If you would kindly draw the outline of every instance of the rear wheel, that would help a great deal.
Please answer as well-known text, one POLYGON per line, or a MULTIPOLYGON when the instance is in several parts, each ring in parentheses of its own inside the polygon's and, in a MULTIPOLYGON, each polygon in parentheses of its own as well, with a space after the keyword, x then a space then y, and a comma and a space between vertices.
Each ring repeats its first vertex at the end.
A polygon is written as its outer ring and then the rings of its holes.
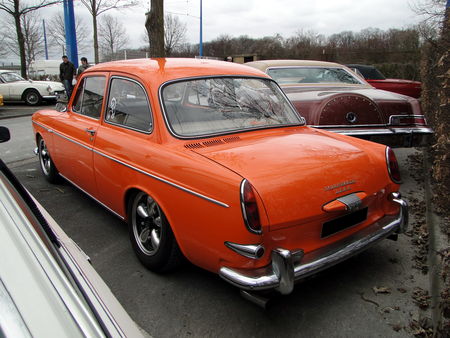
POLYGON ((163 272, 172 270, 178 266, 182 260, 182 255, 167 219, 156 201, 151 196, 141 191, 136 193, 129 199, 128 208, 128 213, 129 233, 133 248, 141 263, 151 270, 158 272, 163 272))
POLYGON ((51 158, 45 142, 43 138, 39 136, 38 141, 38 147, 39 159, 41 170, 43 174, 47 181, 51 183, 56 183, 59 179, 58 171, 51 158))
POLYGON ((27 105, 33 105, 31 106, 37 105, 41 102, 42 98, 38 91, 34 89, 28 89, 24 94, 23 96, 25 101, 27 105))

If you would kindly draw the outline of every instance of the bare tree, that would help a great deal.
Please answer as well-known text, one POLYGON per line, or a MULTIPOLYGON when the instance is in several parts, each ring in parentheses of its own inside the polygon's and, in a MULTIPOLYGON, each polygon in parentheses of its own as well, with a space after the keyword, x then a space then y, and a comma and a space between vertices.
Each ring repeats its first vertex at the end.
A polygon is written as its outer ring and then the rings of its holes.
MULTIPOLYGON (((186 24, 182 23, 178 18, 167 14, 164 21, 164 48, 167 57, 171 55, 180 48, 185 47, 186 31, 186 24)), ((146 30, 142 36, 141 40, 146 44, 148 50, 151 44, 148 32, 146 30)))
POLYGON ((101 45, 102 54, 111 56, 111 57, 121 49, 125 47, 128 39, 124 26, 114 17, 110 15, 106 15, 102 17, 100 22, 99 29, 100 47, 101 45))
MULTIPOLYGON (((21 28, 23 33, 25 49, 26 69, 28 70, 31 61, 36 59, 38 56, 43 54, 44 43, 43 30, 41 25, 42 23, 40 16, 35 12, 29 12, 21 16, 21 28)), ((13 20, 10 20, 10 22, 6 22, 4 44, 11 54, 20 56, 19 52, 17 39, 13 20)))
POLYGON ((31 1, 29 2, 21 0, 0 0, 0 11, 4 11, 13 17, 15 26, 17 39, 18 43, 19 53, 21 65, 21 74, 23 77, 27 77, 26 70, 26 62, 25 45, 25 41, 21 21, 21 17, 26 14, 37 10, 41 8, 53 5, 61 2, 61 0, 45 0, 31 1))
POLYGON ((99 15, 100 15, 107 11, 114 9, 127 8, 135 6, 140 2, 137 0, 80 0, 86 8, 87 8, 91 15, 93 20, 93 37, 94 47, 95 63, 99 63, 99 55, 97 19, 99 15))
POLYGON ((415 0, 410 6, 414 12, 420 15, 425 15, 425 21, 431 22, 431 24, 439 24, 443 22, 445 14, 445 7, 448 0, 415 0))
POLYGON ((164 40, 165 44, 164 48, 167 56, 170 56, 174 50, 180 46, 185 42, 186 34, 186 24, 181 22, 178 17, 167 14, 164 21, 164 40))
MULTIPOLYGON (((66 44, 65 28, 64 17, 62 13, 58 13, 50 19, 46 28, 49 35, 51 43, 54 45, 60 46, 62 51, 64 51, 66 44)), ((88 42, 89 30, 84 23, 83 19, 75 15, 75 27, 77 39, 78 51, 81 52, 85 51, 88 47, 88 42)))
POLYGON ((151 10, 145 15, 147 16, 145 24, 149 37, 150 45, 150 57, 165 57, 164 40, 164 9, 163 0, 151 0, 151 10))

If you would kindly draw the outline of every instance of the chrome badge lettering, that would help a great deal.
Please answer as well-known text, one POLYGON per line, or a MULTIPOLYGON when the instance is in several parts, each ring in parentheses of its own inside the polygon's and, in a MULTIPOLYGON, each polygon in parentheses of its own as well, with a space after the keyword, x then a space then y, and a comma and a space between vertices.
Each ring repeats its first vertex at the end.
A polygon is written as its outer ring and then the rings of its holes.
POLYGON ((356 183, 356 181, 354 180, 349 180, 347 181, 341 182, 336 184, 324 187, 324 190, 327 191, 334 190, 335 194, 337 194, 351 190, 351 186, 349 186, 356 183))

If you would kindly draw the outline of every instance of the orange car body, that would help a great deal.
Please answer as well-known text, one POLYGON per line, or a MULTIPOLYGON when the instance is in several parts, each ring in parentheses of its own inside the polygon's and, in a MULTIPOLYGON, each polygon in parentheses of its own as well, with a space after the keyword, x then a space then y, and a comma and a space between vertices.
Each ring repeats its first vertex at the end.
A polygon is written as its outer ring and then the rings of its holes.
POLYGON ((265 74, 255 69, 226 62, 185 59, 147 59, 99 64, 84 72, 65 111, 43 110, 36 112, 32 119, 37 141, 43 139, 59 173, 121 218, 128 219, 127 211, 128 199, 136 191, 145 192, 157 202, 165 215, 183 255, 194 264, 221 275, 225 279, 243 289, 254 290, 277 288, 283 293, 290 293, 294 281, 357 253, 377 240, 402 231, 406 225, 406 204, 398 194, 399 185, 391 177, 386 158, 390 148, 363 140, 307 127, 299 123, 282 126, 259 128, 255 120, 255 128, 195 137, 177 134, 168 116, 165 88, 179 80, 222 77, 253 78, 278 86, 265 74), (111 96, 111 82, 113 78, 131 80, 145 90, 152 121, 148 130, 140 131, 107 121, 116 102, 111 96), (102 102, 97 102, 100 116, 93 118, 74 111, 75 101, 85 78, 99 76, 105 83, 102 102), (262 231, 249 232, 243 212, 241 187, 244 179, 251 183, 255 196, 262 231), (332 223, 344 216, 362 211, 361 219, 332 223), (329 260, 325 265, 300 273, 296 271, 317 263, 319 259, 329 260), (358 250, 349 250, 349 244, 359 242, 358 250), (324 224, 331 228, 324 233, 324 224))

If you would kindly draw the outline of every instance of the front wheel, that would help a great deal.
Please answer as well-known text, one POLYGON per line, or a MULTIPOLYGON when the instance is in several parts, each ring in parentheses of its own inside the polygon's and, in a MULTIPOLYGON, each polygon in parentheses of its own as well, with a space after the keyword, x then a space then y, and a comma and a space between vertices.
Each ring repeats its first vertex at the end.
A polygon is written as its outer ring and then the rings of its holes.
POLYGON ((182 255, 167 219, 156 201, 151 196, 141 191, 136 193, 129 199, 128 208, 128 213, 129 233, 133 248, 138 258, 142 264, 151 270, 158 272, 163 272, 175 269, 182 262, 182 255))
POLYGON ((34 89, 28 89, 24 94, 24 100, 28 106, 29 105, 34 106, 39 104, 42 100, 42 98, 38 91, 34 89))
POLYGON ((43 138, 39 136, 38 141, 38 147, 39 159, 41 170, 44 176, 48 182, 52 183, 56 183, 59 177, 58 172, 51 158, 45 142, 43 138))

